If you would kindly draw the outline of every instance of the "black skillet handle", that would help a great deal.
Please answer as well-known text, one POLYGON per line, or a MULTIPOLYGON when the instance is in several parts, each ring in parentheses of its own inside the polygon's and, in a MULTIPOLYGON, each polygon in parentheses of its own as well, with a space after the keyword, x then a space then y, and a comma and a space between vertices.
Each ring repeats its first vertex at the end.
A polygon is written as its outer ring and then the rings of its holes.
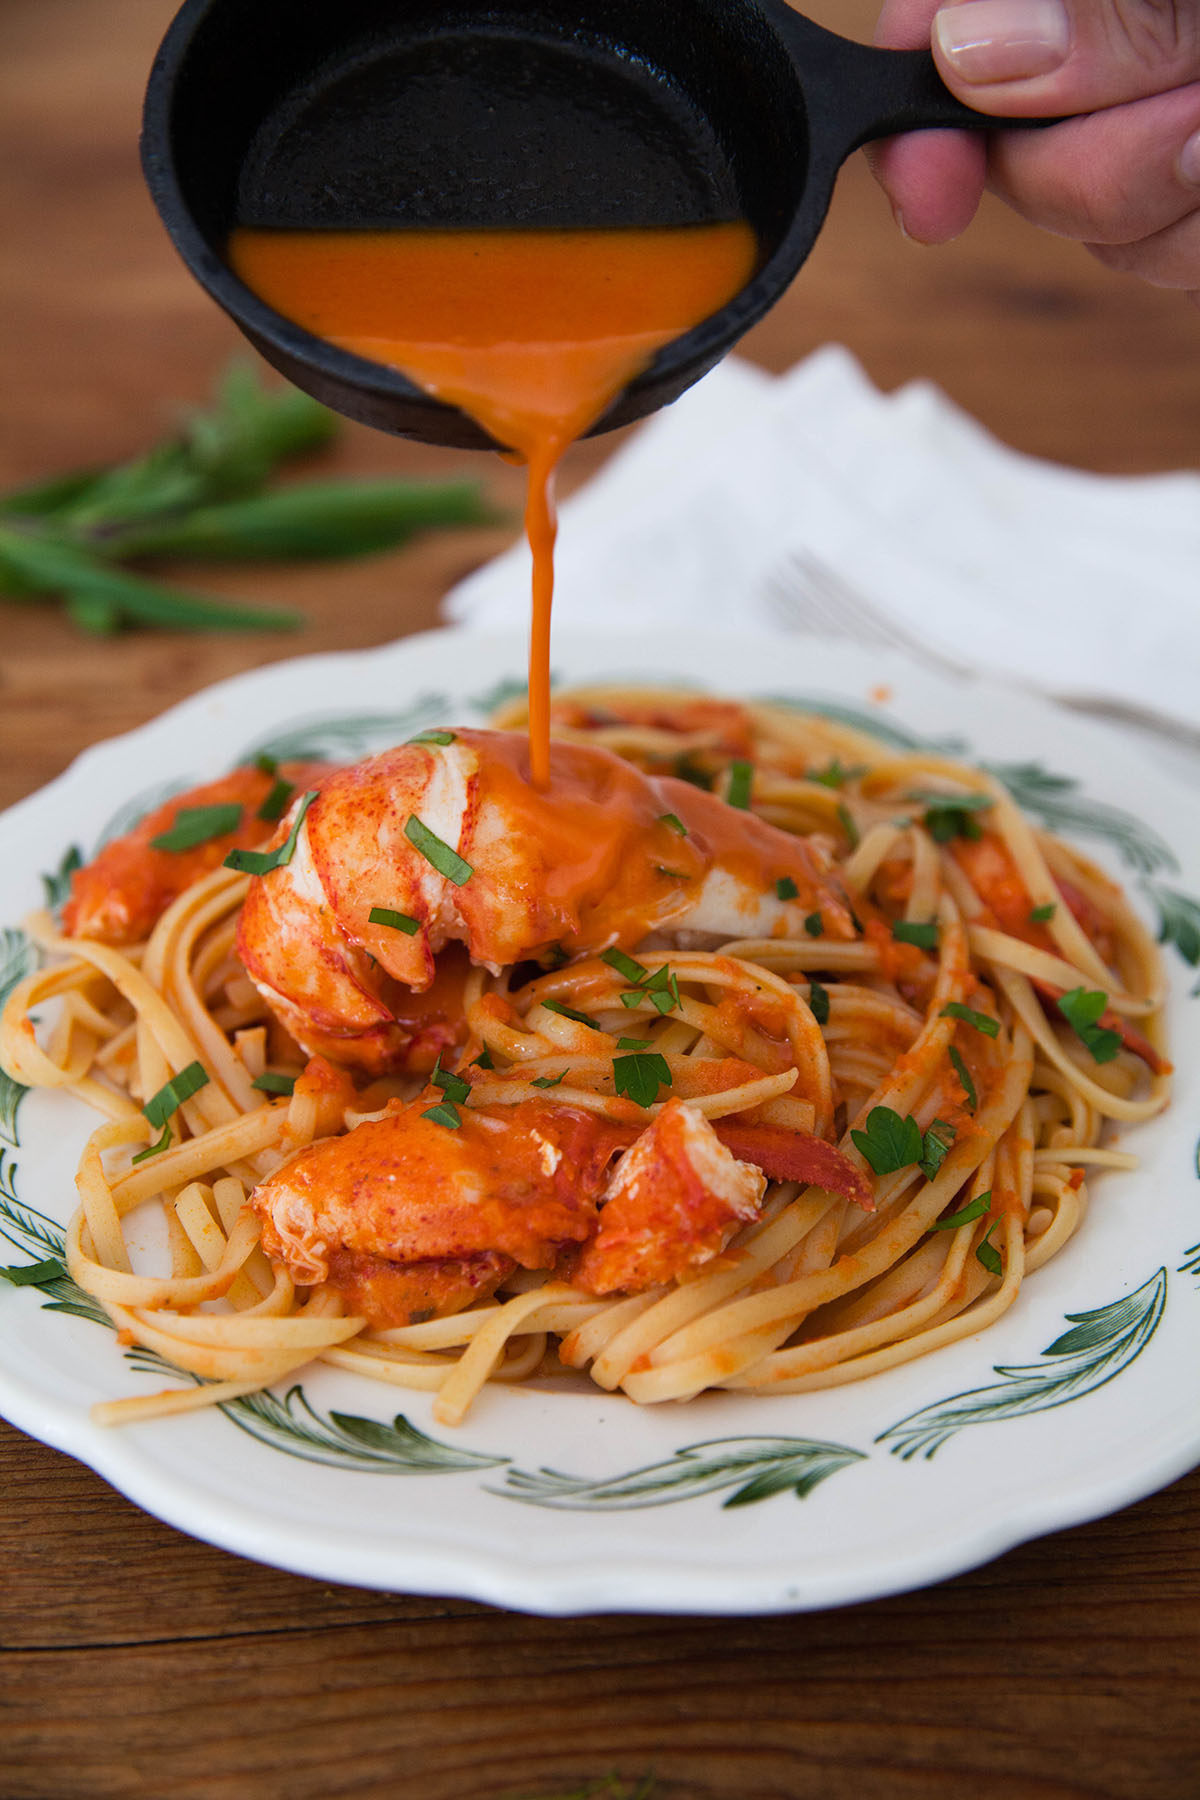
POLYGON ((899 51, 862 45, 835 35, 775 0, 768 10, 795 64, 805 98, 813 147, 818 160, 832 159, 835 168, 854 150, 871 140, 911 130, 936 127, 980 130, 1050 124, 1053 120, 1003 119, 974 110, 956 98, 942 81, 931 53, 924 50, 899 51))

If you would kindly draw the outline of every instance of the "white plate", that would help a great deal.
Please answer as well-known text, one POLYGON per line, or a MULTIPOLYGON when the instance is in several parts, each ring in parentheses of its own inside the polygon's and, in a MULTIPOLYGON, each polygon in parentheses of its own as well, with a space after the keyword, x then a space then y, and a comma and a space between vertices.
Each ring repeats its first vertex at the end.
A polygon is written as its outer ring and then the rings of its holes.
MULTIPOLYGON (((1171 1041, 1180 1079, 1168 1116, 1125 1135, 1142 1160, 1137 1173, 1098 1175, 1086 1225, 991 1331, 863 1383, 797 1397, 715 1396, 651 1409, 599 1392, 487 1391, 460 1431, 433 1427, 429 1401, 328 1370, 309 1370, 290 1393, 111 1432, 90 1423, 91 1402, 164 1384, 102 1324, 53 1308, 70 1294, 0 1284, 0 1409, 14 1424, 91 1465, 125 1494, 180 1529, 245 1555, 327 1580, 419 1592, 452 1593, 551 1615, 606 1610, 751 1613, 831 1606, 917 1586, 975 1565, 1021 1540, 1097 1516, 1144 1496, 1200 1460, 1200 1245, 1195 1139, 1200 1108, 1200 1001, 1190 999, 1200 943, 1200 809, 1175 765, 1150 761, 1118 734, 996 685, 952 683, 894 655, 778 638, 670 636, 563 640, 554 649, 559 678, 676 678, 728 693, 784 696, 917 741, 954 739, 961 754, 1013 766, 1016 794, 1036 817, 1079 843, 1132 889, 1151 924, 1168 909, 1171 1041)), ((29 954, 18 924, 73 843, 88 855, 120 809, 219 773, 254 748, 353 756, 433 723, 474 722, 524 673, 519 640, 437 632, 378 651, 293 661, 220 684, 132 734, 92 750, 55 784, 0 818, 0 915, 7 984, 29 954)), ((73 1207, 73 1163, 89 1121, 70 1099, 0 1090, 0 1222, 13 1264, 45 1258, 73 1207)))

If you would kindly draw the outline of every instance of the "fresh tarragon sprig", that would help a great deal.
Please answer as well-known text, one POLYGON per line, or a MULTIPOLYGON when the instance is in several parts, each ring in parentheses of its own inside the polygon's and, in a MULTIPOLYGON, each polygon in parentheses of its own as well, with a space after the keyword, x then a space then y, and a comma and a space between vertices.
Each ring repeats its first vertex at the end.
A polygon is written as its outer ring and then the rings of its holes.
POLYGON ((285 609, 254 607, 165 585, 142 569, 172 558, 223 560, 299 559, 353 556, 396 547, 422 528, 494 521, 475 481, 438 482, 390 479, 304 482, 267 492, 264 485, 280 464, 326 445, 338 427, 334 414, 295 388, 262 385, 251 368, 238 362, 225 374, 210 408, 185 417, 176 436, 132 460, 107 468, 78 471, 0 495, 0 596, 16 601, 60 601, 75 624, 91 634, 108 635, 128 626, 147 625, 194 631, 295 629, 303 616, 285 609))

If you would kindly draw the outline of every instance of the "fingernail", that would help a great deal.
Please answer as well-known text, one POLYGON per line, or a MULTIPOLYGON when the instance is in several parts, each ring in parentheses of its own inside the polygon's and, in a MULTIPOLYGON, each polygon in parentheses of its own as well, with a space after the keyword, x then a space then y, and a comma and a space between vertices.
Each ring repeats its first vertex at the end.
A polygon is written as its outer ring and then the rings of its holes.
POLYGON ((984 84, 1028 79, 1054 71, 1066 58, 1070 45, 1070 23, 1063 0, 966 0, 938 11, 934 23, 935 38, 947 63, 964 82, 984 84))
POLYGON ((1186 184, 1200 188, 1200 131, 1196 131, 1187 141, 1180 152, 1177 166, 1180 179, 1186 184))
POLYGON ((893 202, 892 207, 893 218, 896 226, 904 239, 911 241, 911 236, 906 225, 903 213, 899 206, 893 202))

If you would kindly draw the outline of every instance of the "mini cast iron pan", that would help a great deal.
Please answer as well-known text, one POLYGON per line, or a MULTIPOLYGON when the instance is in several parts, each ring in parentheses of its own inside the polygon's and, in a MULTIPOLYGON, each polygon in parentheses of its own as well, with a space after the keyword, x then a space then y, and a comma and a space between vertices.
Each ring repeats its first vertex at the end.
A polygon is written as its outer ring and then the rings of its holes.
POLYGON ((868 139, 925 126, 991 128, 995 122, 962 106, 943 86, 929 53, 875 50, 841 39, 772 0, 187 0, 165 36, 149 80, 141 147, 146 180, 168 232, 190 269, 267 360, 292 381, 343 414, 383 430, 440 445, 494 448, 483 429, 393 371, 332 347, 276 314, 238 281, 224 258, 230 228, 581 227, 679 225, 747 219, 758 235, 763 257, 756 277, 722 310, 671 344, 619 395, 594 430, 625 425, 671 401, 712 367, 784 292, 805 260, 824 220, 840 163, 868 139))

